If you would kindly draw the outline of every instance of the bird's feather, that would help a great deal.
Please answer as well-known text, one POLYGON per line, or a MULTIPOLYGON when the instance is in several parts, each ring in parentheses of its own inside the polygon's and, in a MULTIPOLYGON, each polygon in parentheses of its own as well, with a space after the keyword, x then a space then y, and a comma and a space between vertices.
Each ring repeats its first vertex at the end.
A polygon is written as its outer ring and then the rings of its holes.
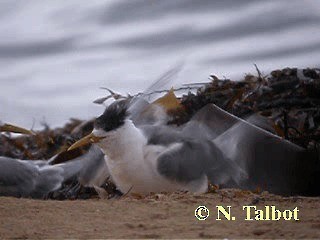
POLYGON ((35 161, 15 159, 6 157, 0 157, 0 196, 30 197, 37 198, 44 198, 51 192, 59 189, 66 180, 76 177, 83 186, 92 186, 101 184, 109 176, 109 172, 105 162, 103 153, 96 147, 92 147, 88 152, 88 153, 67 162, 54 165, 50 165, 50 161, 40 160, 35 161))

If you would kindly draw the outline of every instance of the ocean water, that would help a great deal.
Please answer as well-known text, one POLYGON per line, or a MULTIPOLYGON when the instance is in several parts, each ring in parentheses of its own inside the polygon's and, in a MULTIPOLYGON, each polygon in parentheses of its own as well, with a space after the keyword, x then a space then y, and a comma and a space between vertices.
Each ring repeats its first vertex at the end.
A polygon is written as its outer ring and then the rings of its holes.
POLYGON ((101 113, 105 107, 91 103, 96 99, 104 96, 108 93, 99 87, 107 87, 124 94, 141 92, 155 79, 179 62, 184 61, 184 67, 175 80, 175 86, 193 82, 207 82, 210 74, 239 80, 247 72, 255 72, 254 63, 265 73, 273 69, 285 67, 320 67, 320 0, 314 0, 198 0, 90 0, 92 1, 78 0, 0 0, 0 120, 21 125, 28 128, 41 128, 44 121, 52 127, 63 126, 71 117, 83 119, 88 119, 101 113))

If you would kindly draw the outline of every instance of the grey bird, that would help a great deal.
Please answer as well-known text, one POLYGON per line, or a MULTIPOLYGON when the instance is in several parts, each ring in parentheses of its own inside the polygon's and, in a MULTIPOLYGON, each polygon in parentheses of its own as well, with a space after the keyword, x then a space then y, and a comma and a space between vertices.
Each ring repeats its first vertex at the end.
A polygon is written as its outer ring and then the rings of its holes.
POLYGON ((74 144, 71 149, 87 142, 96 143, 104 153, 107 165, 113 180, 121 192, 141 193, 158 192, 187 191, 198 193, 202 193, 207 191, 208 182, 222 185, 226 187, 237 187, 245 189, 254 189, 258 188, 275 193, 287 195, 298 194, 315 195, 320 193, 316 186, 319 182, 319 166, 318 153, 312 153, 263 129, 264 122, 254 117, 243 120, 232 115, 212 104, 209 104, 196 113, 190 121, 179 127, 167 125, 163 119, 167 118, 165 111, 159 112, 152 117, 145 121, 141 121, 141 116, 149 106, 147 103, 139 105, 144 107, 135 107, 136 101, 132 100, 120 100, 111 104, 100 117, 96 119, 93 132, 85 138, 74 144))
MULTIPOLYGON (((81 185, 87 187, 94 187, 100 196, 103 192, 100 187, 110 176, 109 170, 105 160, 105 157, 101 150, 96 146, 92 146, 87 154, 71 160, 65 163, 51 165, 55 158, 55 156, 48 160, 40 160, 34 161, 10 158, 8 157, 0 156, 0 196, 30 197, 35 198, 45 198, 49 193, 60 189, 64 182, 72 178, 76 178, 81 185)), ((171 69, 159 78, 153 85, 153 87, 158 87, 171 79, 181 68, 181 64, 175 67, 176 68, 171 69)), ((11 124, 0 124, 0 132, 10 132, 26 134, 35 134, 31 131, 11 124)), ((153 118, 152 115, 156 113, 154 110, 152 113, 148 113, 149 118, 153 118)), ((141 101, 136 101, 136 106, 140 106, 141 101)), ((130 96, 126 101, 132 100, 130 96)), ((111 91, 113 95, 115 94, 111 91)), ((136 109, 141 109, 140 107, 136 109)))
POLYGON ((35 198, 46 198, 50 192, 59 190, 64 182, 75 177, 81 185, 89 187, 100 186, 109 176, 107 168, 102 154, 100 150, 93 147, 85 154, 79 157, 64 163, 52 165, 50 163, 52 160, 23 160, 0 156, 0 196, 28 197, 35 198))
MULTIPOLYGON (((68 180, 75 177, 82 186, 92 187, 101 185, 109 176, 108 170, 105 162, 103 153, 98 148, 93 146, 87 153, 79 157, 64 163, 51 165, 56 156, 55 156, 48 160, 24 160, 0 156, 0 196, 28 197, 37 198, 45 198, 49 193, 60 189, 63 183, 68 180)), ((31 131, 11 124, 2 124, 0 127, 0 131, 11 132, 26 134, 35 134, 31 131)))

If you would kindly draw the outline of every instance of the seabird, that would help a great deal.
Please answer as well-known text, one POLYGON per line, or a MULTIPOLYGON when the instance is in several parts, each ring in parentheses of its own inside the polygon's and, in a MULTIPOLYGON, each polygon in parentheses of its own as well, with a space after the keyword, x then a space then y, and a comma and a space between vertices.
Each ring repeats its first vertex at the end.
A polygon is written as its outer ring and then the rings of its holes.
MULTIPOLYGON (((80 184, 87 187, 99 187, 110 176, 105 162, 103 153, 96 147, 92 146, 87 153, 79 157, 63 163, 52 165, 52 163, 57 156, 54 156, 48 160, 26 160, 0 156, 0 196, 26 197, 39 198, 46 198, 48 194, 61 188, 62 184, 69 179, 76 177, 80 184)), ((11 124, 2 124, 0 127, 0 132, 10 132, 26 134, 35 134, 31 131, 11 124)))
MULTIPOLYGON (((87 187, 94 187, 98 193, 101 192, 100 186, 110 177, 109 169, 105 161, 105 157, 101 150, 96 146, 92 146, 87 154, 71 160, 65 163, 51 165, 56 157, 54 156, 48 160, 38 160, 34 161, 18 159, 0 156, 0 196, 10 196, 23 197, 44 198, 51 192, 60 189, 63 183, 69 179, 76 177, 80 184, 87 187)), ((157 87, 170 79, 180 71, 182 65, 178 64, 175 68, 171 69, 160 77, 151 87, 157 87)), ((0 127, 0 132, 12 132, 26 134, 33 134, 33 132, 10 124, 2 124, 0 127)), ((151 108, 146 113, 147 119, 157 119, 158 112, 151 108)), ((137 110, 134 112, 139 113, 138 111, 145 102, 137 100, 135 106, 137 110)), ((123 96, 117 95, 111 91, 112 97, 121 99, 123 96)), ((103 101, 107 99, 106 97, 103 101)))
POLYGON ((61 188, 63 183, 70 179, 76 178, 81 185, 87 187, 98 187, 102 185, 109 176, 108 170, 105 163, 103 156, 100 150, 93 147, 85 154, 79 157, 63 163, 51 165, 53 158, 49 160, 25 160, 0 156, 0 196, 28 197, 44 199, 48 196, 48 194, 61 188))
MULTIPOLYGON (((150 104, 146 99, 147 93, 134 97, 120 98, 106 108, 103 114, 95 120, 94 129, 92 133, 72 145, 71 149, 87 143, 94 143, 93 149, 87 154, 64 164, 50 165, 50 161, 28 161, 0 157, 0 195, 42 197, 51 191, 60 187, 63 181, 72 176, 77 176, 82 185, 97 186, 110 176, 113 181, 122 193, 139 193, 185 191, 200 193, 207 192, 208 182, 226 187, 235 187, 254 190, 258 189, 286 195, 319 195, 320 173, 319 152, 311 152, 279 137, 272 133, 269 125, 262 119, 254 115, 246 119, 241 119, 225 111, 213 104, 208 104, 201 109, 186 123, 181 126, 167 125, 171 118, 169 112, 179 106, 172 90, 165 97, 157 100, 150 104)), ((172 69, 156 82, 157 87, 162 80, 167 80, 177 73, 177 69, 172 69)), ((145 93, 151 92, 155 89, 153 84, 145 93)))
MULTIPOLYGON (((111 177, 115 184, 122 193, 140 193, 161 192, 188 191, 198 193, 206 192, 208 187, 208 179, 215 184, 220 184, 237 187, 245 173, 239 168, 237 164, 228 159, 225 155, 206 134, 200 134, 194 136, 187 126, 179 127, 175 127, 166 125, 164 119, 168 118, 165 110, 160 112, 161 106, 156 103, 158 111, 154 114, 148 114, 148 121, 141 120, 140 116, 144 114, 148 109, 153 108, 153 104, 144 104, 143 108, 136 108, 137 101, 140 106, 139 100, 134 99, 132 100, 120 100, 116 101, 109 106, 101 116, 96 119, 93 132, 73 145, 70 149, 77 147, 82 144, 87 142, 96 143, 105 154, 105 158, 111 177), (153 115, 152 119, 149 115, 153 115)), ((191 122, 196 122, 196 117, 191 122)), ((198 126, 201 126, 200 121, 198 126)))
POLYGON ((207 191, 208 182, 226 187, 235 187, 254 190, 259 189, 285 195, 301 194, 308 195, 319 195, 319 158, 318 153, 311 153, 306 150, 263 129, 266 125, 260 120, 253 116, 245 120, 239 118, 225 111, 213 104, 208 104, 198 111, 188 123, 178 127, 167 124, 168 115, 160 104, 149 104, 143 101, 137 105, 144 107, 136 107, 138 100, 129 99, 115 101, 96 119, 92 133, 74 144, 70 149, 89 142, 97 144, 105 155, 105 159, 112 179, 120 191, 124 193, 138 193, 188 191, 196 193, 203 193, 207 191), (143 121, 141 118, 149 108, 158 110, 156 115, 153 111, 143 121))

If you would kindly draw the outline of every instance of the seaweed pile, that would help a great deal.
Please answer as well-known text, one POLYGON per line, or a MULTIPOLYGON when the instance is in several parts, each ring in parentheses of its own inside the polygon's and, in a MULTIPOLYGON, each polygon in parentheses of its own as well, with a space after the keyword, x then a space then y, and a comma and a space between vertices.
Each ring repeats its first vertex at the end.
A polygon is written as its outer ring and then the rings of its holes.
POLYGON ((270 119, 271 124, 277 135, 305 148, 319 148, 320 138, 320 69, 306 69, 288 68, 272 71, 269 76, 263 76, 257 67, 258 76, 247 74, 242 81, 221 80, 212 74, 212 81, 202 88, 198 90, 196 94, 190 94, 183 96, 181 100, 189 116, 192 116, 195 112, 208 103, 213 103, 227 111, 239 117, 244 118, 254 113, 257 113, 270 119))
POLYGON ((78 139, 93 130, 93 120, 87 121, 82 121, 75 119, 71 119, 64 127, 60 128, 52 129, 45 125, 44 129, 40 131, 37 131, 35 135, 25 135, 17 137, 12 137, 10 133, 0 134, 0 155, 14 158, 35 160, 36 159, 48 159, 57 154, 62 154, 65 159, 62 160, 60 155, 55 159, 54 163, 59 163, 83 154, 85 149, 75 149, 74 151, 66 152, 67 148, 72 144, 75 139, 78 139))
MULTIPOLYGON (((241 81, 233 81, 229 79, 221 79, 211 74, 211 82, 203 84, 196 92, 183 95, 180 99, 182 110, 176 112, 175 118, 172 123, 181 124, 187 121, 192 117, 195 112, 207 104, 212 103, 239 117, 244 118, 254 113, 270 118, 270 125, 279 136, 305 148, 318 151, 320 142, 320 69, 308 69, 287 68, 280 70, 274 70, 269 75, 263 76, 256 66, 257 75, 247 74, 241 81)), ((93 120, 84 121, 72 119, 62 128, 51 129, 46 125, 42 131, 38 131, 35 136, 27 136, 13 137, 8 133, 0 134, 0 155, 16 158, 25 159, 48 159, 55 155, 59 155, 52 164, 63 162, 76 157, 87 151, 88 147, 77 149, 67 152, 66 149, 74 142, 89 133, 93 128, 93 120)), ((69 182, 60 193, 55 193, 50 197, 56 199, 75 198, 65 195, 65 190, 73 187, 77 183, 69 182)), ((86 189, 84 199, 95 194, 93 191, 86 189)), ((106 186, 114 192, 115 188, 109 183, 106 186)))

